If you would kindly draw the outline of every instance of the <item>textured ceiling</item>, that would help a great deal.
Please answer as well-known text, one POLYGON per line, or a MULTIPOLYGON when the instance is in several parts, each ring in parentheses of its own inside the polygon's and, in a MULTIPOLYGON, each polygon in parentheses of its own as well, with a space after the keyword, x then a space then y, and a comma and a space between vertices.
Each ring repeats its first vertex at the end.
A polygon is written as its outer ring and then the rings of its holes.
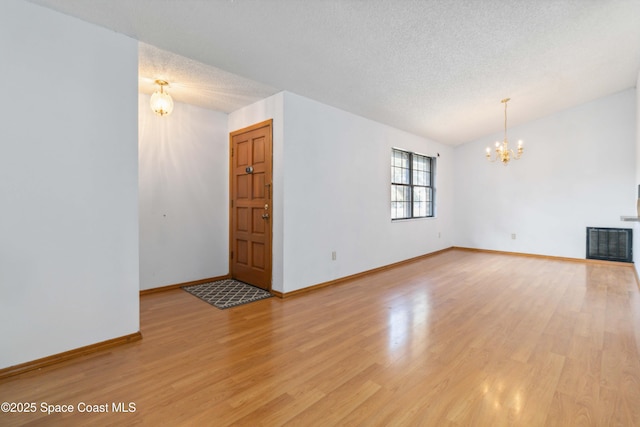
POLYGON ((278 92, 276 88, 231 73, 223 70, 158 48, 144 43, 139 42, 139 89, 141 93, 151 94, 159 88, 155 83, 156 78, 170 82, 168 91, 175 101, 191 104, 229 113, 278 92))
POLYGON ((503 126, 502 98, 509 97, 509 126, 518 124, 634 86, 640 69, 640 0, 218 0, 29 0, 142 40, 140 61, 141 91, 150 92, 149 81, 163 76, 172 82, 171 93, 177 100, 227 112, 284 89, 360 115, 443 143, 460 144, 500 131, 503 126))

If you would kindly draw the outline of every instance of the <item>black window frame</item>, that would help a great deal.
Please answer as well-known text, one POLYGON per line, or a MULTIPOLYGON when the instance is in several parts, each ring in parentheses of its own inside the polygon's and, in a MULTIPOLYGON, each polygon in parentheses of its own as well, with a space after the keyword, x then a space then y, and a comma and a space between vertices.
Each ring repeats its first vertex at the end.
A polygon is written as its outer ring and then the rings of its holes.
POLYGON ((435 172, 435 158, 421 154, 397 148, 392 148, 391 155, 391 176, 390 213, 392 221, 422 218, 431 218, 435 217, 435 188, 434 184, 435 172), (425 200, 415 200, 416 194, 416 189, 424 188, 425 200), (427 206, 426 214, 422 215, 416 208, 416 203, 423 203, 427 206), (403 164, 398 165, 396 161, 397 160, 396 153, 399 153, 401 158, 406 157, 408 160, 406 168, 403 164), (415 159, 422 161, 426 161, 426 170, 417 170, 415 159), (416 178, 416 173, 424 172, 427 174, 423 178, 421 183, 415 182, 421 180, 416 178), (396 179, 398 175, 396 171, 400 171, 400 175, 406 175, 401 171, 405 171, 409 178, 404 177, 400 180, 396 179), (404 193, 404 200, 398 200, 397 195, 404 193), (398 216, 400 213, 405 212, 404 216, 398 216), (404 208, 398 209, 404 203, 404 208))

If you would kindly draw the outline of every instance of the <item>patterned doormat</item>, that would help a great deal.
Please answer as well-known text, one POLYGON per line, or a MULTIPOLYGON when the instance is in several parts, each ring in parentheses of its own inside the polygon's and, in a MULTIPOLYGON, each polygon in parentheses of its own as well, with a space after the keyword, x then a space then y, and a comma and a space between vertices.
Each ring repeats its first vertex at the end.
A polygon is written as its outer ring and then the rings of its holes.
POLYGON ((267 298, 272 296, 269 292, 251 285, 232 279, 225 279, 223 280, 197 285, 182 287, 182 289, 220 309, 224 309, 267 298))

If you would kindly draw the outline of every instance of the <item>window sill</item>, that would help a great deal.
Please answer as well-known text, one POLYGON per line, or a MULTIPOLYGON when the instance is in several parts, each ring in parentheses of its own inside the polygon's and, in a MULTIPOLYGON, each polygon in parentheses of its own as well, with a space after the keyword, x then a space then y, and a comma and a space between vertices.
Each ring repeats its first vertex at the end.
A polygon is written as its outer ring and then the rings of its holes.
POLYGON ((432 216, 430 217, 421 217, 409 218, 405 218, 391 219, 391 223, 398 222, 416 221, 421 220, 432 220, 437 218, 436 216, 432 216))

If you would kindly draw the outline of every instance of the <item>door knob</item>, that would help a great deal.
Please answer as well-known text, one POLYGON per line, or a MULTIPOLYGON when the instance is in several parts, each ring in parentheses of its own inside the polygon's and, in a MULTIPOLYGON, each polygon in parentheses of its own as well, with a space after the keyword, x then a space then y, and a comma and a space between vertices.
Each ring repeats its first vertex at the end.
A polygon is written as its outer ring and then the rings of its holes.
POLYGON ((263 219, 267 219, 269 218, 269 214, 267 213, 263 214, 262 213, 262 217, 263 219))

